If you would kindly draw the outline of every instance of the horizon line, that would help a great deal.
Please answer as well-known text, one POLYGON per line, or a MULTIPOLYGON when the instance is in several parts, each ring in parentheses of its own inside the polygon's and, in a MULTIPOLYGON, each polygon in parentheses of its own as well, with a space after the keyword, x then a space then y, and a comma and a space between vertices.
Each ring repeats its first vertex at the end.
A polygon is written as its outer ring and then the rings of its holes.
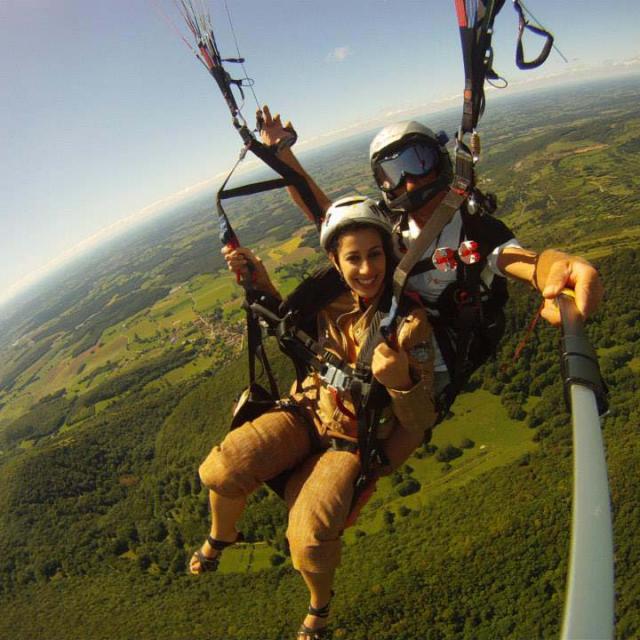
MULTIPOLYGON (((177 204, 210 188, 227 175, 227 169, 207 179, 183 188, 156 201, 100 229, 9 285, 5 292, 0 293, 0 308, 5 307, 16 297, 59 269, 69 264, 86 253, 166 212, 168 207, 177 204)), ((347 138, 363 133, 403 114, 435 115, 452 108, 461 100, 462 92, 453 95, 399 109, 388 110, 384 113, 370 117, 299 142, 297 146, 303 154, 309 153, 347 138)), ((569 75, 575 74, 575 68, 564 72, 557 72, 536 78, 519 80, 508 84, 512 91, 507 94, 489 86, 484 89, 491 92, 491 97, 498 100, 531 91, 542 86, 557 87, 557 81, 569 75)), ((599 70, 603 73, 614 68, 619 72, 609 78, 626 75, 640 70, 640 55, 630 59, 592 67, 578 65, 578 70, 583 72, 599 70)), ((245 174, 262 167, 257 159, 253 159, 238 167, 238 174, 245 174)), ((573 79, 570 84, 581 83, 585 84, 600 79, 592 77, 573 79)))

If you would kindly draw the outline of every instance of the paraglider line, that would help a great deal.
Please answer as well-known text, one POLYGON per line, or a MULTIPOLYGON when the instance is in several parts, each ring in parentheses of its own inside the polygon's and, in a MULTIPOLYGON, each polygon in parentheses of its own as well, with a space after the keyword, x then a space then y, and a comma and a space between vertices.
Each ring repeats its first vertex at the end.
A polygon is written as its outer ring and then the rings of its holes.
MULTIPOLYGON (((225 7, 231 32, 235 43, 238 59, 243 60, 243 58, 240 52, 239 45, 228 4, 227 0, 225 0, 225 7)), ((240 62, 243 71, 245 75, 244 81, 245 79, 248 83, 242 85, 250 88, 258 109, 261 109, 261 105, 253 88, 254 82, 249 76, 246 68, 244 62, 240 62)))

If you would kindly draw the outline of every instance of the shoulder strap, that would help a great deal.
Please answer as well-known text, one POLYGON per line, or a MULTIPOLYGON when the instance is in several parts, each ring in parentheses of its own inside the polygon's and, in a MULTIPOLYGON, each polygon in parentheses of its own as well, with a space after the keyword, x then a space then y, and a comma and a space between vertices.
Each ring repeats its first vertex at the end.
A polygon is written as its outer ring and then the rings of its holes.
POLYGON ((431 217, 421 230, 419 235, 402 258, 396 268, 393 275, 393 285, 391 306, 388 314, 381 322, 380 328, 384 337, 389 337, 394 331, 400 304, 408 279, 414 267, 427 249, 435 240, 467 197, 467 190, 458 188, 457 183, 450 188, 445 197, 433 213, 431 217))
POLYGON ((383 312, 378 309, 373 317, 364 343, 358 355, 356 370, 362 377, 356 377, 351 386, 350 392, 356 411, 358 448, 360 460, 360 473, 355 483, 351 506, 351 511, 368 484, 370 479, 373 463, 377 455, 377 430, 385 400, 388 396, 384 387, 372 376, 370 367, 374 349, 382 339, 380 323, 384 316, 383 312), (368 382, 363 379, 366 374, 368 382))
MULTIPOLYGON (((369 381, 368 385, 360 383, 360 387, 351 385, 351 395, 357 410, 358 430, 358 445, 361 467, 360 473, 356 481, 351 506, 352 510, 369 483, 371 476, 373 462, 384 454, 378 449, 377 429, 382 412, 388 401, 389 396, 385 388, 372 376, 370 367, 374 349, 384 338, 382 327, 386 314, 379 307, 374 314, 364 343, 358 354, 356 370, 363 375, 367 372, 369 381)), ((406 313, 404 298, 397 315, 401 323, 406 313)))

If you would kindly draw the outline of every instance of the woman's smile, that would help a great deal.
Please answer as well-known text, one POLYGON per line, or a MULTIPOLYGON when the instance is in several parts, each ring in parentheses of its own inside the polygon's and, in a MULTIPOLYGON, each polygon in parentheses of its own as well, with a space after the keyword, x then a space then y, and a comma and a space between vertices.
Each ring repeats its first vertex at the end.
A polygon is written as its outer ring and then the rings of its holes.
POLYGON ((383 284, 386 270, 386 257, 381 237, 379 231, 374 228, 362 228, 352 232, 346 231, 340 238, 337 254, 337 265, 346 283, 354 293, 361 297, 371 298, 378 294, 383 284))
POLYGON ((376 276, 377 277, 367 278, 368 279, 362 278, 357 278, 355 279, 358 284, 365 288, 370 288, 377 284, 379 280, 380 279, 376 276))

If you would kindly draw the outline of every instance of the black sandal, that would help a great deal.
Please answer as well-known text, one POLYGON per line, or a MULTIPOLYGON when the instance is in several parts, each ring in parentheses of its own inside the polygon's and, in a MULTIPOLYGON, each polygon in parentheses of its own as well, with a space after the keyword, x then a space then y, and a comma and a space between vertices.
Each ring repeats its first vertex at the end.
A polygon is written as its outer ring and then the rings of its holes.
POLYGON ((189 572, 193 575, 198 575, 205 572, 213 572, 217 570, 223 550, 228 547, 244 540, 242 533, 239 532, 235 541, 231 542, 223 541, 215 539, 209 535, 207 537, 207 541, 212 548, 219 552, 213 557, 208 556, 203 553, 201 548, 196 550, 192 555, 188 565, 189 572), (194 574, 191 570, 191 563, 194 557, 200 562, 200 571, 194 574))
MULTIPOLYGON (((306 626, 303 622, 297 633, 296 638, 302 640, 323 640, 328 638, 329 630, 327 626, 317 629, 313 629, 306 626)), ((319 609, 309 605, 308 609, 308 613, 316 617, 323 618, 328 618, 330 611, 331 599, 335 593, 332 590, 330 599, 328 603, 319 609)))

